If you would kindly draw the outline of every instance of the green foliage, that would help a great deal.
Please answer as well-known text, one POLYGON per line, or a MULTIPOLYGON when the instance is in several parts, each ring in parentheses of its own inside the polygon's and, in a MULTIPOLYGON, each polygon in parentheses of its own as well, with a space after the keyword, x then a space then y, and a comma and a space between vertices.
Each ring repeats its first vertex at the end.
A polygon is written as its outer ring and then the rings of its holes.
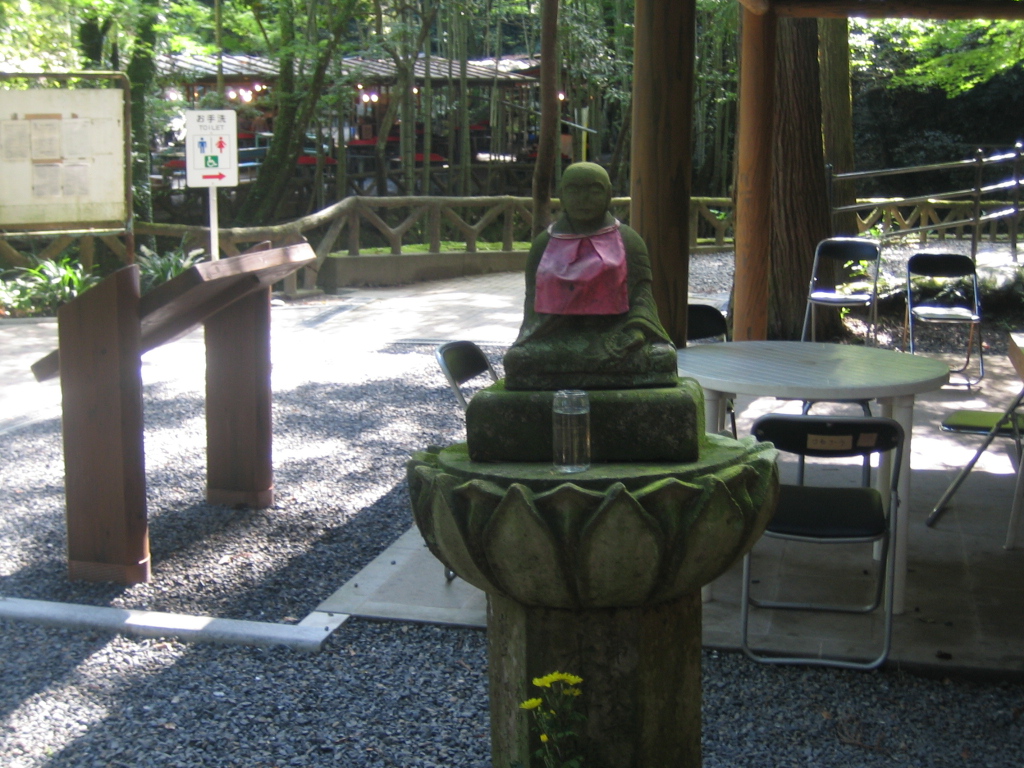
POLYGON ((934 22, 897 19, 871 21, 851 19, 851 51, 854 58, 853 65, 891 87, 920 89, 939 88, 950 96, 956 96, 991 80, 999 74, 1019 66, 1024 59, 1024 22, 999 20, 965 20, 934 22))
POLYGON ((535 757, 547 768, 581 768, 585 762, 579 752, 577 728, 586 721, 586 716, 576 709, 581 692, 579 685, 584 681, 579 677, 568 673, 554 672, 533 680, 533 685, 541 689, 541 697, 528 699, 520 704, 520 708, 533 719, 541 746, 535 753, 535 757))
POLYGON ((184 272, 202 260, 203 249, 198 249, 186 252, 181 248, 161 254, 144 247, 139 247, 140 252, 137 256, 136 261, 140 271, 140 288, 143 295, 147 293, 157 286, 171 279, 184 272))
MULTIPOLYGON (((66 256, 58 260, 43 260, 33 257, 33 266, 12 269, 0 276, 0 317, 54 316, 60 306, 75 298, 100 281, 101 276, 93 270, 86 270, 74 257, 66 256)), ((136 262, 140 271, 140 286, 142 295, 187 270, 201 260, 202 249, 185 253, 181 248, 161 255, 141 246, 136 262)))
POLYGON ((41 260, 33 258, 34 264, 29 267, 19 267, 6 273, 0 280, 0 316, 7 315, 15 317, 42 316, 55 315, 58 308, 76 297, 99 281, 99 277, 87 270, 71 257, 66 256, 58 260, 41 260))

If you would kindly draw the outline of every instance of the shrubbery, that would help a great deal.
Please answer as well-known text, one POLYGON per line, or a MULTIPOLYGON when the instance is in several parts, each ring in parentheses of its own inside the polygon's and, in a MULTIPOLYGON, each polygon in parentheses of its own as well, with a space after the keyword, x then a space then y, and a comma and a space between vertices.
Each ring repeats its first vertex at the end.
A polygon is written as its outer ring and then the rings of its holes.
MULTIPOLYGON (((32 266, 18 267, 0 275, 0 317, 55 316, 58 308, 99 282, 105 275, 86 269, 72 256, 64 256, 55 260, 41 260, 31 256, 32 266)), ((201 260, 201 249, 186 253, 181 249, 159 254, 141 246, 136 259, 140 272, 140 286, 142 295, 183 272, 201 260)))

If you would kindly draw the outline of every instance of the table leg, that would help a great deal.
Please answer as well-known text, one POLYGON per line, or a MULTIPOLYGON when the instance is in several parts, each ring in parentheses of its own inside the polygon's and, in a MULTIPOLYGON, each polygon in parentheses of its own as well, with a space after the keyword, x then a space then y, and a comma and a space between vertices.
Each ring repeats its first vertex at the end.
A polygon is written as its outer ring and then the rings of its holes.
MULTIPOLYGON (((705 431, 709 433, 718 433, 726 429, 726 405, 730 394, 705 388, 705 431)), ((702 587, 701 594, 702 602, 711 602, 713 598, 712 582, 702 587)))
MULTIPOLYGON (((882 407, 882 414, 897 421, 903 427, 905 434, 904 449, 897 491, 902 511, 897 522, 896 539, 893 543, 894 571, 894 597, 893 612, 898 615, 905 612, 905 592, 906 588, 909 517, 911 509, 911 465, 914 395, 905 395, 890 399, 886 398, 879 401, 882 407)), ((878 476, 878 489, 885 499, 889 498, 889 483, 891 459, 887 458, 879 469, 878 476)))
POLYGON ((717 433, 725 429, 726 417, 726 404, 728 397, 727 393, 720 392, 708 389, 704 389, 705 399, 705 431, 709 433, 717 433))
POLYGON ((1004 549, 1014 549, 1022 506, 1024 506, 1024 457, 1022 457, 1018 466, 1018 470, 1010 516, 1004 547, 1004 549))

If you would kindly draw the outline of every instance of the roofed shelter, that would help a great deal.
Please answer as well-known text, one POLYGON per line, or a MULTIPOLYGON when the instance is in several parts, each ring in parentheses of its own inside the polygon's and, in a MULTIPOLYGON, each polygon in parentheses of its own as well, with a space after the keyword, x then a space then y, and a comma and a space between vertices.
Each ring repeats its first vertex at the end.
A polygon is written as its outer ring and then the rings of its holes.
MULTIPOLYGON (((633 129, 632 223, 650 246, 661 320, 677 344, 684 338, 688 283, 687 220, 678 212, 688 210, 690 191, 690 128, 693 87, 694 0, 666 4, 655 0, 636 0, 633 129)), ((970 18, 1024 20, 1024 0, 739 0, 742 5, 735 203, 735 292, 733 306, 734 340, 759 340, 767 336, 770 251, 775 44, 775 21, 779 16, 814 18, 916 18, 934 20, 970 18)))

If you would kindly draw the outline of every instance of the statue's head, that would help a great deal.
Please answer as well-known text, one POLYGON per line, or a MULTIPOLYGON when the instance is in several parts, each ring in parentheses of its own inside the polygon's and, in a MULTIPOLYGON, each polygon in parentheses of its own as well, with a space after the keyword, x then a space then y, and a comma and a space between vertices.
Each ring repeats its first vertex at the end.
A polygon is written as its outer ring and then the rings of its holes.
POLYGON ((564 213, 575 227, 585 229, 589 228, 598 229, 603 225, 611 200, 611 181, 605 169, 595 163, 581 162, 569 166, 563 173, 561 185, 561 202, 564 213))

